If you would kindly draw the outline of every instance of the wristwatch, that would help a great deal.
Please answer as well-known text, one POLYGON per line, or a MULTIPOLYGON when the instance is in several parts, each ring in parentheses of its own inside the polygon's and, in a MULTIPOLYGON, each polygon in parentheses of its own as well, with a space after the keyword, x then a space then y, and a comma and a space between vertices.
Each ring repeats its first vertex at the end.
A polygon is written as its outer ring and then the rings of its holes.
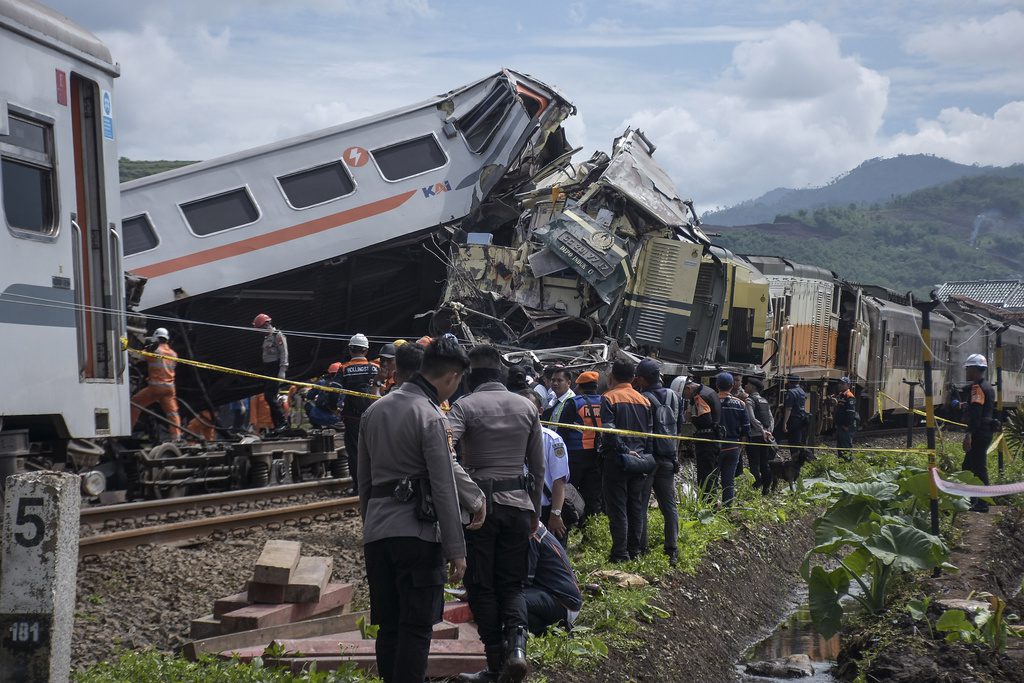
POLYGON ((562 513, 563 512, 559 509, 551 509, 551 514, 557 517, 561 517, 562 513))

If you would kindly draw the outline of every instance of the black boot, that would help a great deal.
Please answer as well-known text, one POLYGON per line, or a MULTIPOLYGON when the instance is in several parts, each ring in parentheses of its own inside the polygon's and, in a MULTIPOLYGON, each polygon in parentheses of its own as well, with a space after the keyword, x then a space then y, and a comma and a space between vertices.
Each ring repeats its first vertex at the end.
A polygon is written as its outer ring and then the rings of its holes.
POLYGON ((525 627, 509 627, 506 632, 505 645, 505 664, 499 683, 520 683, 525 680, 528 673, 528 666, 526 655, 527 632, 525 627))
POLYGON ((485 647, 485 653, 487 661, 487 669, 476 673, 466 674, 459 674, 458 681, 465 683, 498 683, 504 662, 504 646, 493 647, 485 647))

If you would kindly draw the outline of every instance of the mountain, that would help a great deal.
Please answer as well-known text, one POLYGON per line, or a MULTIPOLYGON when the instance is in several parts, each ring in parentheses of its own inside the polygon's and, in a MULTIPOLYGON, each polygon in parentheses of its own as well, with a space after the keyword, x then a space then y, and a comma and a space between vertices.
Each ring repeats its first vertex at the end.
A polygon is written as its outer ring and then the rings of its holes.
POLYGON ((868 160, 822 187, 802 189, 778 188, 759 197, 726 209, 704 214, 701 219, 717 225, 745 225, 771 222, 777 215, 793 213, 801 209, 811 210, 827 206, 884 202, 907 193, 964 178, 1023 169, 1013 166, 1006 169, 989 166, 985 167, 964 165, 934 156, 918 154, 868 160))
POLYGON ((122 157, 119 160, 119 166, 120 182, 125 182, 191 164, 197 162, 193 161, 161 160, 151 161, 133 160, 122 157))
POLYGON ((847 281, 882 285, 900 291, 911 291, 924 296, 935 285, 952 279, 1024 279, 1024 164, 914 192, 874 206, 848 204, 812 210, 803 209, 776 217, 773 222, 742 226, 712 225, 709 219, 702 227, 720 244, 740 254, 772 254, 830 269, 847 281))

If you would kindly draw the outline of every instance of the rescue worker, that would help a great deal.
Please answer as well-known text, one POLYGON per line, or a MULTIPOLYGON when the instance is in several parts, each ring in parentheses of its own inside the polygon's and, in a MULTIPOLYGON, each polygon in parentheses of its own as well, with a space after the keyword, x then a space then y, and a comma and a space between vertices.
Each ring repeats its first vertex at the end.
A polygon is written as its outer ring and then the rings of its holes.
POLYGON ((646 512, 643 497, 646 475, 628 472, 624 458, 643 459, 653 453, 650 435, 654 426, 649 401, 638 393, 631 384, 635 376, 635 365, 629 360, 616 360, 612 368, 612 387, 603 395, 601 405, 601 419, 603 428, 627 430, 643 435, 628 435, 602 433, 603 481, 603 495, 612 541, 609 561, 613 563, 628 561, 639 556, 642 549, 642 537, 646 512))
MULTIPOLYGON (((568 448, 568 461, 571 480, 580 493, 585 503, 583 517, 580 521, 581 526, 589 517, 602 512, 602 479, 601 466, 597 449, 599 432, 566 428, 559 428, 558 432, 568 448)), ((598 392, 599 374, 593 371, 586 371, 576 377, 577 391, 572 400, 574 404, 561 412, 558 422, 565 424, 575 424, 596 427, 602 427, 600 410, 602 398, 598 392)))
MULTIPOLYGON (((729 372, 721 372, 716 377, 716 385, 719 390, 719 398, 721 405, 721 422, 724 441, 729 442, 743 441, 750 433, 750 425, 744 403, 731 394, 734 378, 729 372)), ((735 486, 736 466, 740 455, 741 445, 737 443, 722 443, 720 449, 719 466, 722 489, 722 507, 731 505, 735 495, 735 486)))
POLYGON ((393 343, 383 344, 378 354, 378 359, 377 363, 380 369, 380 376, 379 380, 381 388, 381 394, 386 394, 395 383, 396 353, 396 348, 393 343))
POLYGON ((583 597, 565 550, 553 537, 543 523, 530 537, 529 568, 525 596, 527 608, 529 629, 532 634, 538 636, 543 635, 551 625, 559 625, 570 630, 583 605, 583 597))
MULTIPOLYGON (((652 439, 652 447, 658 467, 646 478, 643 496, 643 504, 645 511, 649 506, 652 491, 656 498, 664 520, 664 552, 668 556, 670 565, 675 566, 678 561, 677 545, 679 526, 678 508, 674 475, 680 469, 677 454, 677 441, 666 439, 652 439)), ((659 362, 646 357, 637 366, 635 383, 637 388, 650 403, 653 423, 653 434, 678 436, 679 400, 677 394, 663 386, 659 362)), ((641 553, 648 550, 647 518, 645 514, 641 545, 641 553)))
MULTIPOLYGON (((334 391, 327 391, 317 388, 312 388, 307 392, 304 404, 304 409, 311 424, 316 428, 333 428, 339 420, 338 409, 339 402, 343 400, 342 394, 334 391)), ((341 362, 335 362, 330 365, 325 373, 314 383, 319 387, 341 388, 335 377, 341 366, 341 362)))
MULTIPOLYGON (((851 386, 851 380, 845 376, 840 379, 840 390, 835 397, 835 418, 837 447, 841 449, 853 449, 853 438, 856 430, 857 416, 856 398, 851 386)), ((850 452, 841 452, 840 455, 848 457, 850 452)))
MULTIPOLYGON (((987 360, 983 354, 972 354, 965 360, 965 369, 966 379, 970 382, 968 400, 966 410, 967 433, 963 441, 964 458, 962 469, 970 471, 980 479, 985 485, 989 484, 987 465, 987 453, 999 423, 994 419, 995 399, 994 390, 986 378, 987 370, 987 360)), ((988 503, 979 498, 971 498, 971 511, 986 513, 989 509, 988 503)))
MULTIPOLYGON (((447 580, 458 583, 466 572, 466 552, 448 423, 439 407, 457 388, 469 363, 465 353, 454 340, 441 339, 427 347, 421 372, 364 411, 359 445, 360 513, 363 520, 363 544, 370 596, 371 622, 380 626, 375 643, 378 673, 386 683, 422 682, 425 678, 433 625, 442 619, 447 561, 447 580), (430 506, 422 505, 428 484, 430 506)), ((476 489, 480 509, 484 510, 482 494, 476 489)))
POLYGON ((216 440, 216 421, 212 410, 204 409, 194 416, 186 426, 187 430, 198 435, 204 440, 208 442, 212 442, 216 440))
MULTIPOLYGON (((563 546, 567 548, 568 530, 566 521, 563 517, 563 507, 566 497, 566 488, 570 475, 566 444, 560 435, 554 430, 542 425, 545 462, 545 477, 541 503, 541 523, 547 527, 563 546)), ((538 416, 542 413, 540 397, 528 387, 516 393, 530 399, 537 406, 538 416)))
POLYGON ((756 377, 748 377, 745 382, 745 390, 747 395, 748 417, 752 414, 750 440, 746 446, 750 469, 755 478, 755 487, 759 487, 764 495, 769 494, 773 477, 770 463, 774 450, 774 419, 769 402, 760 393, 763 389, 763 381, 756 377))
POLYGON ((463 674, 459 679, 465 681, 522 681, 527 675, 526 647, 527 619, 524 590, 528 567, 529 537, 538 527, 545 472, 542 432, 535 405, 523 397, 508 391, 502 382, 502 364, 500 354, 494 347, 481 345, 470 350, 469 393, 454 402, 448 416, 454 441, 459 444, 462 466, 484 492, 488 508, 482 529, 466 532, 468 571, 465 582, 469 602, 486 655, 487 669, 475 674, 463 674), (524 462, 530 475, 524 476, 524 462))
MULTIPOLYGON (((370 362, 367 357, 369 344, 365 335, 357 333, 350 338, 348 347, 351 359, 341 364, 335 379, 343 390, 373 395, 377 395, 379 389, 377 385, 380 369, 376 364, 370 362)), ((358 444, 361 416, 374 400, 366 396, 359 396, 346 394, 342 408, 341 415, 344 426, 344 440, 353 484, 358 487, 358 444)))
POLYGON ((131 397, 130 419, 133 427, 138 420, 142 408, 146 408, 155 403, 159 404, 170 424, 169 433, 171 441, 181 440, 181 425, 175 387, 176 360, 179 355, 169 346, 169 332, 164 328, 156 328, 147 350, 161 357, 147 357, 147 384, 131 397))
POLYGON ((694 437, 702 440, 694 442, 696 476, 703 498, 708 499, 719 484, 718 471, 718 464, 720 452, 720 444, 712 442, 723 437, 721 425, 721 405, 718 392, 691 377, 686 380, 683 389, 683 396, 690 404, 685 418, 695 427, 694 437))
POLYGON ((808 459, 807 452, 802 447, 806 441, 806 434, 809 418, 805 408, 806 400, 806 393, 800 385, 800 378, 792 374, 787 380, 787 386, 783 403, 784 412, 783 417, 783 426, 786 432, 787 442, 790 447, 791 459, 798 462, 802 463, 808 459))
MULTIPOLYGON (((265 330, 265 337, 262 344, 262 374, 269 377, 275 377, 281 380, 286 378, 289 362, 287 341, 283 333, 278 330, 273 326, 271 317, 263 312, 254 317, 252 324, 254 328, 265 330)), ((277 395, 282 382, 271 379, 266 379, 262 393, 269 409, 275 432, 285 427, 285 417, 277 395)))

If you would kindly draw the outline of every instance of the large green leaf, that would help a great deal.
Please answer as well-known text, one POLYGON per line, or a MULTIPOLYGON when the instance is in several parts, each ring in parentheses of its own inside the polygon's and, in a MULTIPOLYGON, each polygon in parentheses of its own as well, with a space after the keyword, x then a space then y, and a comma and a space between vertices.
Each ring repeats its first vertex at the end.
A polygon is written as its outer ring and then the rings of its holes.
POLYGON ((830 638, 840 631, 842 625, 843 609, 840 601, 844 595, 848 594, 850 581, 844 569, 839 568, 830 572, 819 566, 814 566, 808 579, 809 606, 813 625, 816 631, 826 638, 830 638))
MULTIPOLYGON (((900 483, 901 492, 911 495, 914 499, 917 508, 923 510, 928 509, 931 495, 931 476, 929 472, 925 471, 904 478, 900 483)), ((960 496, 954 496, 939 491, 939 508, 944 511, 963 512, 969 509, 970 504, 968 499, 960 496)), ((976 479, 973 474, 966 473, 971 477, 976 479)), ((952 479, 956 479, 956 475, 953 475, 952 479)))
POLYGON ((909 571, 934 568, 943 562, 948 556, 948 550, 940 538, 910 526, 893 524, 888 524, 881 527, 878 533, 866 539, 863 545, 880 563, 893 566, 896 570, 909 571))
POLYGON ((871 501, 882 502, 894 500, 899 492, 899 487, 895 483, 878 481, 863 482, 833 481, 821 480, 816 482, 820 485, 835 489, 852 496, 871 501))
POLYGON ((844 532, 866 533, 870 530, 861 529, 862 524, 870 520, 873 507, 871 503, 862 499, 851 499, 845 497, 835 502, 823 515, 814 522, 815 540, 817 545, 825 544, 838 537, 846 535, 844 532))

